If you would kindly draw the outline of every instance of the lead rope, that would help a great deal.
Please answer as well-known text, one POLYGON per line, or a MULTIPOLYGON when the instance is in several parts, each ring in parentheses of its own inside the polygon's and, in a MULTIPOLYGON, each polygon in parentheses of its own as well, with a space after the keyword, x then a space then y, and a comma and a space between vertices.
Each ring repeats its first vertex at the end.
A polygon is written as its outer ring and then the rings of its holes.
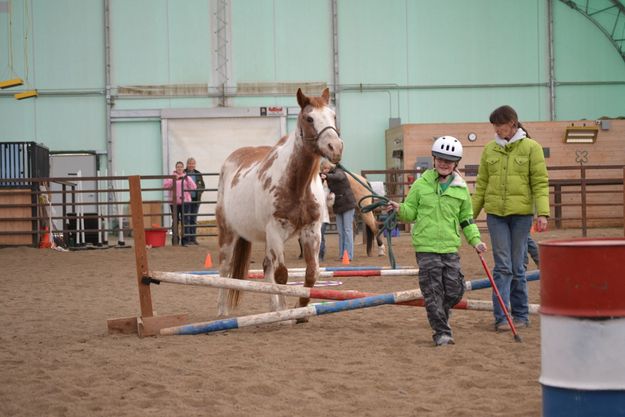
MULTIPOLYGON (((368 184, 365 184, 350 171, 341 164, 337 162, 336 166, 337 166, 348 174, 369 191, 372 193, 363 197, 358 202, 358 206, 362 214, 364 214, 374 210, 379 207, 387 205, 390 199, 375 193, 368 184), (374 202, 363 207, 362 202, 370 197, 374 202)), ((387 242, 389 263, 394 270, 397 266, 392 247, 392 231, 396 228, 398 223, 397 218, 397 213, 393 208, 386 216, 379 231, 375 236, 376 240, 386 229, 386 234, 387 242)))

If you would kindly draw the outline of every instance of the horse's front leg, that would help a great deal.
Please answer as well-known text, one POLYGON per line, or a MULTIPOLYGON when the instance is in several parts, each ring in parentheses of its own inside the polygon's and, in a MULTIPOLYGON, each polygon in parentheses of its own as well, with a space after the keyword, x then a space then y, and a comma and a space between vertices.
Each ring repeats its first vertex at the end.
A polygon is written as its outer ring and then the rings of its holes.
MULTIPOLYGON (((302 242, 304 257, 306 264, 305 280, 304 285, 305 287, 312 288, 317 280, 319 273, 319 250, 321 238, 320 225, 319 224, 303 230, 300 236, 302 242)), ((310 300, 309 298, 300 298, 296 307, 303 307, 307 306, 310 300)), ((308 322, 307 318, 297 320, 299 322, 308 322)))
MULTIPOLYGON (((286 285, 288 278, 288 270, 284 262, 284 242, 281 234, 269 231, 267 234, 265 257, 263 261, 263 269, 266 282, 286 285)), ((270 298, 270 307, 272 311, 282 310, 286 309, 286 297, 283 295, 272 294, 270 298)))

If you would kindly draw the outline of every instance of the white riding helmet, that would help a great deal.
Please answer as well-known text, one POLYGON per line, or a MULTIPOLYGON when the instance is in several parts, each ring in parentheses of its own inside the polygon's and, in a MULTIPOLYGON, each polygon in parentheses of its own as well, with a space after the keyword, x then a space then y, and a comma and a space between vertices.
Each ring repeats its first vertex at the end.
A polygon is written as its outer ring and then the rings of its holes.
POLYGON ((463 154, 463 148, 459 140, 452 136, 442 136, 437 138, 432 147, 432 156, 447 160, 454 161, 458 161, 462 158, 463 154))

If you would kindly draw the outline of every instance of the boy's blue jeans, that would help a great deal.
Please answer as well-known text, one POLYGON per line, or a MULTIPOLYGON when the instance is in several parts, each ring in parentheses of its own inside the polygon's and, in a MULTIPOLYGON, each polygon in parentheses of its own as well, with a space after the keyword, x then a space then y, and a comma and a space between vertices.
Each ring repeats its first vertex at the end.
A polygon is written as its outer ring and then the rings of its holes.
MULTIPOLYGON (((527 280, 525 275, 526 269, 524 261, 527 255, 527 242, 534 215, 521 215, 499 216, 487 214, 487 224, 491 240, 492 251, 495 263, 493 271, 493 277, 504 303, 515 320, 525 322, 529 321, 527 280)), ((495 324, 506 322, 506 317, 493 290, 493 308, 495 324)))

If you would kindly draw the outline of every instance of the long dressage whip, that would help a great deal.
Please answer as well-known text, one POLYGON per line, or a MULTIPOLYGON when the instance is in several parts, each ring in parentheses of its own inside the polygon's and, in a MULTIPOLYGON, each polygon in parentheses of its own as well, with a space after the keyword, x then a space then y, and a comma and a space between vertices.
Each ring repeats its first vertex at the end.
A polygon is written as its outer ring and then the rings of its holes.
POLYGON ((481 262, 486 273, 500 305, 505 314, 507 320, 513 333, 515 341, 522 342, 521 338, 518 334, 515 327, 513 322, 505 305, 498 289, 495 283, 491 273, 481 253, 478 252, 481 262))
MULTIPOLYGON (((348 174, 353 178, 361 185, 367 189, 371 194, 363 196, 358 202, 359 210, 364 214, 372 211, 379 207, 386 206, 390 200, 388 197, 377 194, 368 184, 363 183, 359 178, 341 164, 339 163, 335 165, 337 166, 348 174), (363 208, 362 202, 368 198, 372 199, 373 203, 366 205, 363 208)), ((387 241, 389 262, 393 270, 397 268, 392 246, 392 231, 396 228, 398 223, 396 210, 389 211, 380 229, 375 237, 377 239, 385 230, 387 231, 386 235, 387 241)))

